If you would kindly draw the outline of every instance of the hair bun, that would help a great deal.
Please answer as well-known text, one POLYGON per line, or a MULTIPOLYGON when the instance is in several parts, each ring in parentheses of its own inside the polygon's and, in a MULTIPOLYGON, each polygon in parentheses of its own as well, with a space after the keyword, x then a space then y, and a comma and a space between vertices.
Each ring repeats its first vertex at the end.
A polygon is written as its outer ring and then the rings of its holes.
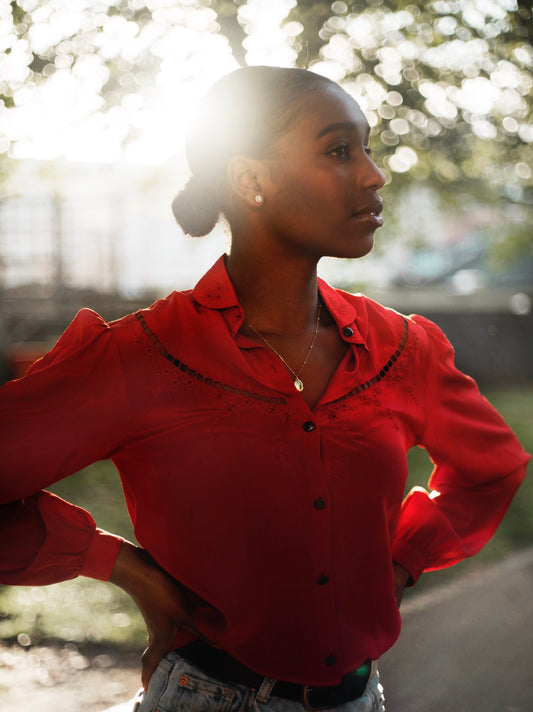
POLYGON ((195 237, 201 237, 210 233, 218 222, 220 214, 220 206, 215 193, 213 189, 195 176, 191 176, 184 187, 173 200, 172 209, 175 219, 185 233, 195 237))

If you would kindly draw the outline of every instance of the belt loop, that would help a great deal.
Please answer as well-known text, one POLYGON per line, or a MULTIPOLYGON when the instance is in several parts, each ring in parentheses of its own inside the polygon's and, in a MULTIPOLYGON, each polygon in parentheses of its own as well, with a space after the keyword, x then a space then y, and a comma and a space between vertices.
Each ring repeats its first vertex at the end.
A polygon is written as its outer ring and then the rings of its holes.
POLYGON ((144 697, 145 690, 142 687, 137 693, 133 701, 133 705, 132 712, 136 712, 139 708, 144 697))
POLYGON ((362 695, 360 696, 364 696, 367 693, 369 688, 378 669, 378 664, 376 660, 372 660, 371 663, 371 668, 367 683, 364 691, 362 695))
POLYGON ((273 689, 277 681, 276 679, 265 677, 262 682, 257 692, 256 697, 257 701, 261 703, 267 703, 269 700, 273 689))

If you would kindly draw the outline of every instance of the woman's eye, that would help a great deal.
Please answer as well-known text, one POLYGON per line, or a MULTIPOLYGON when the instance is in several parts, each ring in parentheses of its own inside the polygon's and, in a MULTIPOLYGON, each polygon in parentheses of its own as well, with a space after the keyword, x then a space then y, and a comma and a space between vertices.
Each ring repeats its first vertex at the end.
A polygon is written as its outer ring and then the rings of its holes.
POLYGON ((330 151, 330 155, 332 155, 337 158, 343 160, 350 158, 350 153, 349 146, 345 144, 341 144, 330 151))

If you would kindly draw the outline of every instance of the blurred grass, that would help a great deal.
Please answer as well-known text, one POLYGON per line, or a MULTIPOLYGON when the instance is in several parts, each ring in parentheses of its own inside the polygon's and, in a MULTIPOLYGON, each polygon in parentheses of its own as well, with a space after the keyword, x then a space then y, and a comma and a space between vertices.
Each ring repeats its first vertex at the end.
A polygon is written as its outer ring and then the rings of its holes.
MULTIPOLYGON (((90 642, 110 644, 140 651, 144 646, 146 636, 142 618, 129 598, 118 589, 110 584, 79 578, 75 580, 45 587, 0 587, 0 636, 5 640, 17 640, 35 643, 58 640, 77 643, 90 642)), ((133 540, 133 533, 124 502, 119 478, 111 462, 100 462, 57 484, 51 489, 58 495, 90 511, 99 527, 133 540)), ((498 559, 513 550, 531 544, 533 540, 533 481, 529 475, 519 490, 496 535, 477 556, 452 568, 423 576, 413 591, 424 590, 498 559)), ((500 412, 516 433, 527 451, 533 453, 533 383, 524 386, 486 390, 484 394, 500 412)), ((407 488, 417 485, 426 486, 432 466, 424 450, 416 448, 409 453, 409 477, 407 488)))

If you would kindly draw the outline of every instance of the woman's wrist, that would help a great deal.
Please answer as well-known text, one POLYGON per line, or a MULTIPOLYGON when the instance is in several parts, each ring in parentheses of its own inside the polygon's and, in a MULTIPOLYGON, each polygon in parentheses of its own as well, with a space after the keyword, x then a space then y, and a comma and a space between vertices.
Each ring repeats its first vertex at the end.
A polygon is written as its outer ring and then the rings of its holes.
POLYGON ((121 547, 112 572, 109 581, 115 585, 129 593, 133 593, 147 583, 155 568, 160 569, 160 568, 147 551, 129 542, 125 541, 121 547))
POLYGON ((130 595, 146 618, 145 612, 155 604, 168 611, 172 610, 175 616, 187 627, 192 626, 192 618, 193 606, 183 586, 157 563, 147 551, 128 542, 124 542, 119 552, 109 581, 130 595))
POLYGON ((407 587, 412 580, 409 571, 403 566, 397 562, 393 562, 393 568, 395 591, 396 600, 399 607, 401 602, 405 588, 407 587))

